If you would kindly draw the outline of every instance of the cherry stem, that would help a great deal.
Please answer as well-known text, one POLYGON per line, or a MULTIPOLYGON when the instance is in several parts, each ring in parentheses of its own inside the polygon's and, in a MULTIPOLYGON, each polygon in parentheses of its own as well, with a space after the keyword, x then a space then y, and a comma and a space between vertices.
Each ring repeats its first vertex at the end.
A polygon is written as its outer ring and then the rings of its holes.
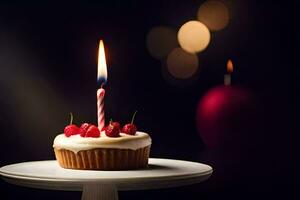
POLYGON ((133 124, 135 117, 135 116, 137 112, 138 111, 135 111, 132 118, 131 123, 132 124, 133 124))
POLYGON ((70 114, 70 126, 73 122, 73 115, 71 111, 70 114))

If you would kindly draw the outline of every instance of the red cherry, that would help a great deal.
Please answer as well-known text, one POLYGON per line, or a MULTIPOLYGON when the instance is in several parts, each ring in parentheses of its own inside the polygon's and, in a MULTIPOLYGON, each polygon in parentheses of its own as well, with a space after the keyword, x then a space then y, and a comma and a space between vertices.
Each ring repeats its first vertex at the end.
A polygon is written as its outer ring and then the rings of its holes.
POLYGON ((109 125, 105 127, 105 134, 109 137, 119 137, 120 135, 119 136, 120 132, 120 124, 117 122, 113 122, 111 120, 109 125))
POLYGON ((133 124, 126 124, 122 129, 122 133, 125 133, 131 135, 135 135, 137 130, 137 127, 133 124))
POLYGON ((88 129, 91 125, 92 124, 87 123, 83 123, 80 127, 80 131, 79 132, 81 137, 85 137, 86 133, 88 129))
POLYGON ((126 124, 122 129, 122 132, 130 135, 135 135, 137 130, 137 127, 133 124, 135 116, 137 112, 136 110, 135 113, 134 113, 130 124, 126 124))
POLYGON ((79 128, 75 125, 72 124, 73 120, 73 116, 71 112, 70 114, 70 124, 64 128, 64 133, 66 137, 70 137, 72 135, 79 134, 79 128))
POLYGON ((66 126, 64 130, 64 132, 65 136, 70 137, 72 135, 79 134, 79 128, 75 125, 71 124, 71 125, 66 126))
POLYGON ((118 122, 112 122, 112 124, 111 122, 112 126, 116 127, 119 131, 120 129, 120 123, 118 122))
POLYGON ((90 125, 90 126, 86 132, 85 137, 92 137, 96 138, 100 137, 100 132, 98 128, 99 127, 97 127, 94 125, 90 125))

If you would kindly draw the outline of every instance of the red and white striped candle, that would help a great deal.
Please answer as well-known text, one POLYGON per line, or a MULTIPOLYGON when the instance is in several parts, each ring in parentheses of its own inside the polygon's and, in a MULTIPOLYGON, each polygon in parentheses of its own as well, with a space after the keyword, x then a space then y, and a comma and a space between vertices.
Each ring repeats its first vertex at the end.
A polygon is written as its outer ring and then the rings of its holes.
POLYGON ((100 87, 97 91, 97 107, 98 123, 98 127, 100 131, 102 130, 105 125, 105 120, 104 103, 105 91, 103 87, 107 80, 107 70, 105 54, 103 41, 101 39, 99 44, 98 61, 98 74, 97 78, 98 82, 102 82, 101 85, 101 89, 100 87))
POLYGON ((105 90, 102 88, 101 88, 97 90, 97 104, 98 112, 97 110, 98 118, 98 127, 100 131, 102 130, 105 125, 105 117, 104 106, 104 102, 105 90))

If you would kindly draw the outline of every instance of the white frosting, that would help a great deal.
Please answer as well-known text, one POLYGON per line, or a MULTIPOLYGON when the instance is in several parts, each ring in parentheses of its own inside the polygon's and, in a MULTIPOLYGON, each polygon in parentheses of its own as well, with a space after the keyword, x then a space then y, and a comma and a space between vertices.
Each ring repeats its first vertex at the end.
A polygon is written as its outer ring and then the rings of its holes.
POLYGON ((86 137, 82 137, 78 134, 67 137, 63 134, 58 134, 54 140, 53 147, 57 149, 66 149, 72 151, 76 153, 82 150, 86 150, 98 148, 109 148, 126 149, 130 149, 134 150, 145 147, 151 145, 151 140, 150 136, 146 133, 142 132, 138 132, 134 135, 130 135, 122 133, 120 133, 120 137, 109 137, 105 135, 103 130, 100 137, 98 138, 86 137))

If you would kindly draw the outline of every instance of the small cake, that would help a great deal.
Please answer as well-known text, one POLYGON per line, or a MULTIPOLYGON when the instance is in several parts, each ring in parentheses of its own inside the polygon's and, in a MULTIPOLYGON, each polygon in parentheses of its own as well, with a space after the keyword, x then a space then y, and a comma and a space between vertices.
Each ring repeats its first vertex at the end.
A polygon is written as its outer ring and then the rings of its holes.
POLYGON ((56 158, 60 166, 64 168, 73 169, 102 170, 122 170, 135 169, 147 167, 151 143, 151 138, 147 133, 138 131, 133 123, 125 125, 121 131, 119 123, 111 121, 108 126, 106 126, 104 130, 100 132, 97 126, 86 123, 82 124, 80 128, 71 123, 65 128, 64 133, 56 136, 53 146, 56 158))

